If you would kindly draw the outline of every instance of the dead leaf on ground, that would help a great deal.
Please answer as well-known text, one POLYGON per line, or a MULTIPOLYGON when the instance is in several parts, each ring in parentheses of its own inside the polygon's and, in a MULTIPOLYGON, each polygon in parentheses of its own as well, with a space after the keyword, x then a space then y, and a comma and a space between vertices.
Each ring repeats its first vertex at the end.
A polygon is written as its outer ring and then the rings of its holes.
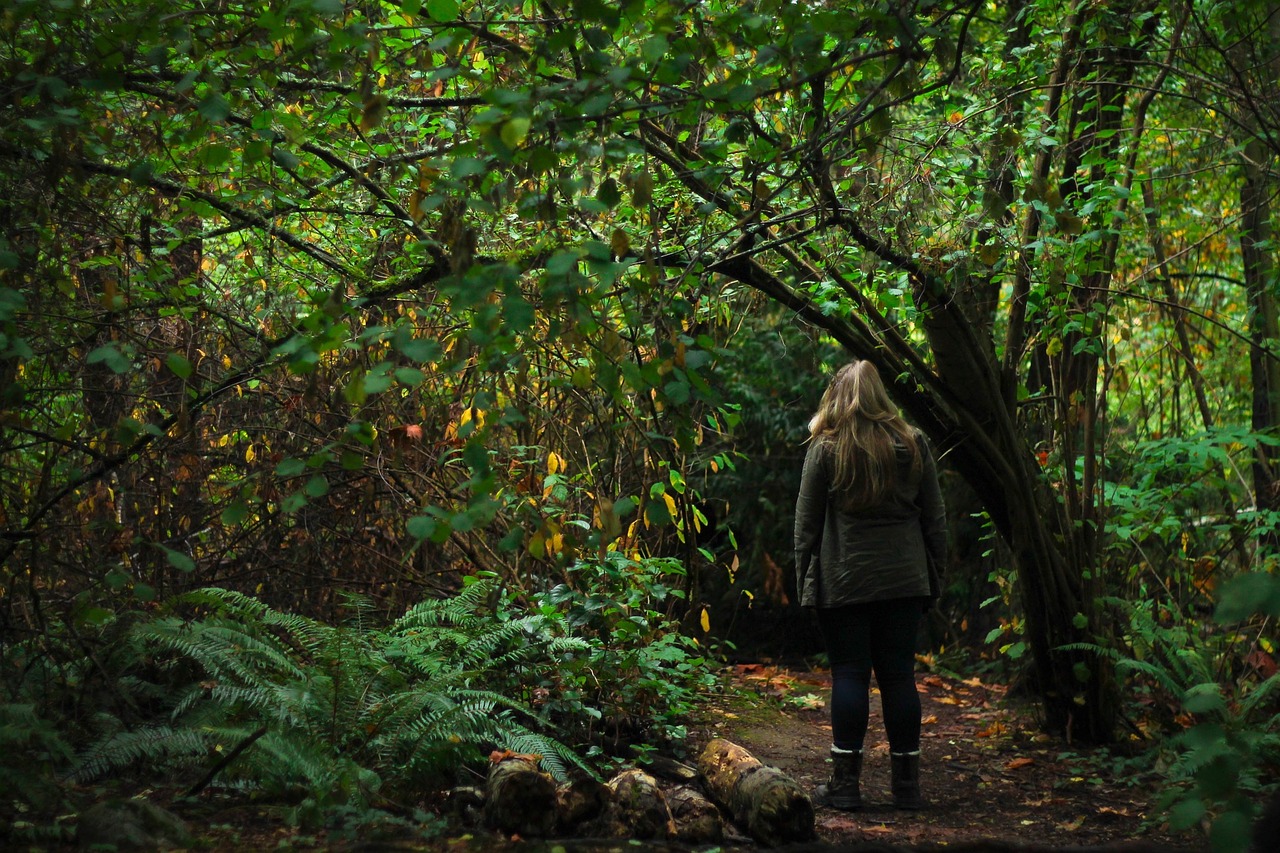
POLYGON ((1134 813, 1128 809, 1124 808, 1118 808, 1107 806, 1102 806, 1098 809, 1100 813, 1111 814, 1123 817, 1135 817, 1134 813))
POLYGON ((1012 770, 1021 769, 1032 765, 1035 763, 1034 759, 1027 757, 1020 757, 1012 760, 1005 765, 1006 769, 1012 770))
POLYGON ((1065 823, 1058 824, 1057 828, 1064 831, 1073 832, 1078 831, 1083 825, 1085 821, 1085 816, 1081 816, 1073 820, 1065 823))
POLYGON ((864 833, 877 834, 888 834, 897 832, 896 828, 888 826, 884 824, 872 826, 863 826, 861 828, 864 833))
POLYGON ((929 715, 921 719, 922 725, 932 725, 937 723, 938 719, 937 715, 929 715))

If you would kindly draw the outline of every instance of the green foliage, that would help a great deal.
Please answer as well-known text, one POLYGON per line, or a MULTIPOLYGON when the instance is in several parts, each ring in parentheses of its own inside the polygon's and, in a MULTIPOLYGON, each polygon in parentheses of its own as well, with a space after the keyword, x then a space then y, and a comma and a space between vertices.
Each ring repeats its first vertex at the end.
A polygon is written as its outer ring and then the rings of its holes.
POLYGON ((548 691, 547 710, 570 717, 598 719, 615 742, 679 744, 685 737, 684 722, 701 692, 715 684, 708 656, 696 640, 683 634, 669 614, 673 601, 685 598, 682 590, 674 586, 687 574, 682 564, 671 558, 636 558, 612 550, 594 558, 580 558, 569 568, 568 581, 534 597, 534 604, 546 627, 584 638, 589 647, 568 659, 541 687, 548 691))
POLYGON ((2 703, 0 707, 0 814, 7 814, 20 804, 20 811, 32 811, 39 814, 62 808, 65 803, 65 793, 56 781, 56 772, 68 765, 73 758, 73 750, 55 721, 40 714, 34 704, 2 703))
MULTIPOLYGON (((1248 847, 1251 824, 1260 795, 1275 787, 1273 772, 1280 758, 1280 671, 1265 676, 1251 661, 1258 635, 1202 625, 1149 598, 1133 602, 1110 598, 1106 604, 1127 617, 1127 628, 1118 639, 1119 648, 1084 645, 1082 649, 1113 659, 1139 702, 1134 709, 1158 738, 1154 759, 1167 784, 1159 804, 1176 830, 1191 828, 1208 818, 1212 823, 1210 839, 1217 853, 1241 853, 1248 847)), ((1280 579, 1265 574, 1274 590, 1280 579)), ((1234 601, 1238 595, 1232 591, 1227 600, 1234 601)))
POLYGON ((139 623, 129 635, 140 655, 124 676, 144 687, 158 683, 168 706, 165 721, 127 728, 107 719, 99 741, 82 755, 73 777, 84 780, 141 764, 155 771, 218 769, 220 783, 248 787, 295 802, 298 820, 310 820, 332 808, 366 808, 382 803, 387 793, 438 785, 451 771, 494 747, 541 754, 548 770, 562 777, 570 766, 585 767, 575 753, 555 739, 533 709, 500 690, 517 674, 555 665, 557 658, 586 648, 583 641, 563 637, 543 646, 528 645, 528 619, 499 620, 492 609, 494 582, 481 579, 451 599, 421 602, 387 627, 374 627, 367 600, 348 598, 345 619, 337 625, 278 611, 247 595, 209 588, 184 595, 174 605, 188 616, 163 616, 139 623))
MULTIPOLYGON (((243 593, 206 587, 175 599, 167 614, 141 619, 122 636, 117 677, 137 708, 148 702, 154 711, 141 725, 103 709, 96 717, 97 739, 77 759, 70 778, 84 782, 120 772, 162 774, 247 789, 292 803, 294 820, 305 826, 365 820, 358 815, 386 809, 405 792, 430 790, 448 782, 460 768, 482 761, 493 748, 541 755, 544 768, 561 779, 574 767, 590 771, 580 752, 598 752, 604 734, 627 734, 670 742, 684 737, 678 721, 688 712, 696 690, 713 680, 705 661, 658 608, 679 594, 665 584, 684 573, 675 560, 636 561, 613 552, 600 561, 582 561, 571 569, 588 593, 557 587, 525 609, 494 577, 474 578, 453 598, 419 602, 390 624, 379 625, 368 600, 347 596, 336 624, 281 611, 243 593)), ((10 705, 14 722, 0 730, 29 759, 33 748, 66 750, 55 726, 10 705)), ((31 768, 13 769, 21 780, 31 768)))

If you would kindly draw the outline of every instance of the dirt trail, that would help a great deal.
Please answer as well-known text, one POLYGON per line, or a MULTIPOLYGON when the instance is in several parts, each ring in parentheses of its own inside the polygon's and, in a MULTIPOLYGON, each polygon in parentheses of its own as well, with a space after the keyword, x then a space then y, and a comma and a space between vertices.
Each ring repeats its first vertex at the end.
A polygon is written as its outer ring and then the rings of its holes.
MULTIPOLYGON (((873 697, 862 788, 866 808, 853 814, 818 808, 817 829, 821 841, 840 843, 878 841, 896 844, 950 844, 981 839, 1068 846, 1100 845, 1141 840, 1163 851, 1204 850, 1202 837, 1172 834, 1155 819, 1156 778, 1144 778, 1118 757, 1039 734, 1032 714, 1005 701, 1004 687, 925 674, 917 677, 923 707, 922 786, 930 807, 919 813, 895 811, 890 804, 888 754, 877 695, 873 697)), ((734 668, 737 683, 768 702, 728 698, 710 704, 690 735, 690 749, 696 750, 711 737, 724 737, 740 743, 765 763, 780 767, 810 791, 827 777, 830 734, 826 706, 830 689, 829 674, 797 672, 751 663, 734 668)))

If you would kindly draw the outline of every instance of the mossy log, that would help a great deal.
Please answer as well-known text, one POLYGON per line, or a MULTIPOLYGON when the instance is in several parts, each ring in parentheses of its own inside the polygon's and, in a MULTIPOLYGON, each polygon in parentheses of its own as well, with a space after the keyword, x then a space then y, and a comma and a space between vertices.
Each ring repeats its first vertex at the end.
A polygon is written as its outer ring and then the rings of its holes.
POLYGON ((728 811, 739 826, 759 842, 772 846, 810 840, 815 837, 815 815, 811 800, 794 780, 777 768, 764 765, 742 747, 729 741, 717 738, 708 743, 699 758, 699 769, 706 780, 711 797, 728 811))
POLYGON ((665 840, 675 835, 675 827, 664 795, 652 776, 637 768, 621 772, 606 784, 610 794, 608 805, 598 818, 582 827, 583 833, 602 838, 621 838, 641 840, 665 840))
POLYGON ((486 784, 484 815, 486 824, 496 830, 525 837, 544 837, 550 835, 557 823, 557 787, 552 777, 539 769, 537 759, 526 756, 511 756, 496 761, 491 765, 486 784))

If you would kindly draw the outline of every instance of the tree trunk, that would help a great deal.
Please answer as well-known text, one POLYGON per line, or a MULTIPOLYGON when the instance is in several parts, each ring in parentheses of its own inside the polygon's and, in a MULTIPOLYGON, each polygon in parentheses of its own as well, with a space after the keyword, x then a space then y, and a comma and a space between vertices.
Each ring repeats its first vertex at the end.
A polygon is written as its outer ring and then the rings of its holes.
MULTIPOLYGON (((1259 140, 1255 138, 1246 143, 1243 154, 1244 178, 1241 188, 1241 249, 1244 262, 1244 275, 1250 310, 1250 363, 1252 383, 1252 430, 1259 433, 1274 431, 1280 411, 1280 362, 1269 350, 1280 337, 1280 324, 1272 287, 1275 269, 1271 253, 1270 197, 1275 185, 1267 176, 1271 154, 1259 140)), ((1273 448, 1258 444, 1252 468, 1255 502, 1259 512, 1273 511, 1280 505, 1280 478, 1277 474, 1273 448)), ((1273 552, 1280 547, 1280 535, 1272 529, 1261 536, 1258 545, 1273 552)))
POLYGON ((710 796, 732 815, 736 823, 758 841, 771 846, 798 841, 807 841, 815 837, 813 804, 797 783, 777 768, 765 766, 745 749, 729 741, 717 738, 708 743, 699 758, 699 768, 706 780, 710 796))

